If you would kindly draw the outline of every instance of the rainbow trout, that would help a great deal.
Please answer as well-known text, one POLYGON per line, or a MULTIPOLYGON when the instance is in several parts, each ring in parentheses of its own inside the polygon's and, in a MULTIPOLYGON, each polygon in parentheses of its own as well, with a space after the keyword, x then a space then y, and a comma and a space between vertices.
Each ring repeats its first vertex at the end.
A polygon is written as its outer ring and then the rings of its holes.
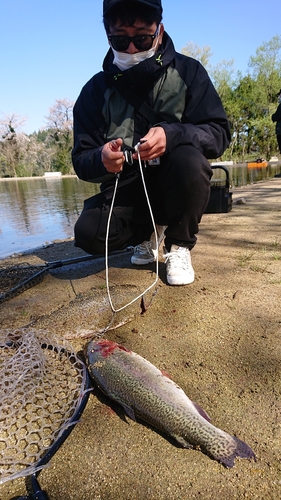
POLYGON ((85 348, 85 354, 90 375, 96 384, 108 397, 122 405, 127 415, 134 420, 138 417, 173 438, 185 448, 198 447, 204 452, 227 467, 233 467, 235 458, 239 457, 248 459, 255 458, 254 452, 246 443, 212 425, 208 416, 198 405, 190 400, 181 388, 151 363, 139 355, 116 343, 107 340, 89 341, 85 348))

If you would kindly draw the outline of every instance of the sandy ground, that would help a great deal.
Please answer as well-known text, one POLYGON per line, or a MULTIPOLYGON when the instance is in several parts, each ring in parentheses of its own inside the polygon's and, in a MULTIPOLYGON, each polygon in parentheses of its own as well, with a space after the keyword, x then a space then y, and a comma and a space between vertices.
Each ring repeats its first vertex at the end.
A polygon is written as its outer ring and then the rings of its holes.
MULTIPOLYGON (((210 416, 213 424, 247 442, 254 449, 257 462, 237 459, 233 469, 227 469, 198 450, 185 450, 150 427, 124 418, 123 412, 96 391, 91 395, 81 421, 52 460, 50 467, 39 475, 39 482, 53 500, 104 500, 245 499, 281 499, 281 464, 280 453, 281 431, 281 381, 280 372, 281 350, 280 334, 281 274, 281 179, 277 179, 233 190, 233 210, 227 214, 204 214, 197 242, 192 254, 196 277, 194 284, 184 287, 166 286, 164 261, 160 256, 157 291, 148 310, 140 315, 140 301, 114 316, 112 327, 104 336, 118 342, 135 351, 169 374, 185 391, 190 398, 200 404, 210 416), (246 204, 235 204, 242 197, 246 204)), ((0 327, 12 330, 30 323, 70 340, 78 351, 95 332, 102 332, 112 317, 107 301, 104 261, 100 260, 60 268, 48 274, 42 282, 0 306, 0 327)), ((154 265, 133 269, 130 264, 130 253, 110 258, 109 276, 112 298, 116 308, 130 300, 154 281, 154 265)), ((73 247, 73 241, 56 243, 46 248, 6 261, 11 265, 21 261, 39 263, 63 259, 86 254, 73 247)), ((19 479, 0 485, 0 500, 6 500, 25 494, 25 480, 19 479)), ((147 304, 151 297, 147 293, 147 304)))

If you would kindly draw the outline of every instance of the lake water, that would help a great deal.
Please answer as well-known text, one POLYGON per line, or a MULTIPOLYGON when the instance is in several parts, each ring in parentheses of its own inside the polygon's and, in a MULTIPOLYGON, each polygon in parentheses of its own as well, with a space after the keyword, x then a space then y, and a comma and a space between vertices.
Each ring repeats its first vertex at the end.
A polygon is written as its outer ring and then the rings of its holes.
MULTIPOLYGON (((244 186, 248 184, 252 184, 257 182, 267 180, 274 177, 276 174, 280 174, 281 168, 281 162, 273 162, 268 164, 268 166, 264 167, 252 168, 248 168, 246 164, 226 165, 229 172, 230 185, 233 187, 239 187, 244 186)), ((225 179, 225 174, 222 169, 214 169, 213 180, 214 181, 217 179, 225 179)))
MULTIPOLYGON (((0 227, 0 259, 16 253, 22 252, 42 246, 55 240, 62 240, 73 236, 73 229, 76 221, 83 208, 83 201, 99 191, 98 185, 82 181, 74 177, 66 177, 62 178, 50 178, 12 179, 0 181, 0 208, 1 212, 0 227)), ((231 186, 240 186, 274 177, 275 173, 280 173, 280 163, 265 168, 247 169, 246 165, 236 165, 228 167, 231 186)), ((226 174, 220 169, 215 169, 213 179, 224 179, 226 174)))
POLYGON ((84 200, 100 190, 97 185, 79 180, 75 177, 68 177, 64 178, 50 178, 12 179, 0 181, 0 209, 1 213, 0 224, 0 259, 15 253, 23 252, 46 244, 58 239, 62 240, 73 236, 73 229, 76 221, 82 210, 84 200))

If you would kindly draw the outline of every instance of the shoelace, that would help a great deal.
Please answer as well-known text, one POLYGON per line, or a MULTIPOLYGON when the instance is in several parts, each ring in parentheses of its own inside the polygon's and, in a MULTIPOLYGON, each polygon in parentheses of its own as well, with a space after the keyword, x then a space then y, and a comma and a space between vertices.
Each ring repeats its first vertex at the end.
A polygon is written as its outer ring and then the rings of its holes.
POLYGON ((169 252, 165 254, 164 253, 165 263, 169 262, 168 263, 168 264, 176 268, 180 268, 186 270, 190 269, 189 268, 189 262, 187 256, 187 252, 185 251, 176 251, 172 252, 169 252))
POLYGON ((150 241, 146 241, 136 246, 134 250, 134 253, 145 254, 149 253, 152 257, 153 255, 152 249, 151 247, 151 243, 150 241))

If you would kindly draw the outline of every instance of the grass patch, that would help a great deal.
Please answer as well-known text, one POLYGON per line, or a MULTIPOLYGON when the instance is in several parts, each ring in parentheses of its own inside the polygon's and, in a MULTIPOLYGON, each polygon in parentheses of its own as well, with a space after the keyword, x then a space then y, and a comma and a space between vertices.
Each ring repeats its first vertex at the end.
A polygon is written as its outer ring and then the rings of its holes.
POLYGON ((267 271, 269 264, 269 263, 263 266, 255 265, 251 265, 250 268, 252 271, 257 272, 264 273, 269 271, 267 271))
POLYGON ((252 259, 256 252, 248 252, 248 253, 241 255, 238 258, 238 262, 241 267, 243 267, 247 265, 252 259))

